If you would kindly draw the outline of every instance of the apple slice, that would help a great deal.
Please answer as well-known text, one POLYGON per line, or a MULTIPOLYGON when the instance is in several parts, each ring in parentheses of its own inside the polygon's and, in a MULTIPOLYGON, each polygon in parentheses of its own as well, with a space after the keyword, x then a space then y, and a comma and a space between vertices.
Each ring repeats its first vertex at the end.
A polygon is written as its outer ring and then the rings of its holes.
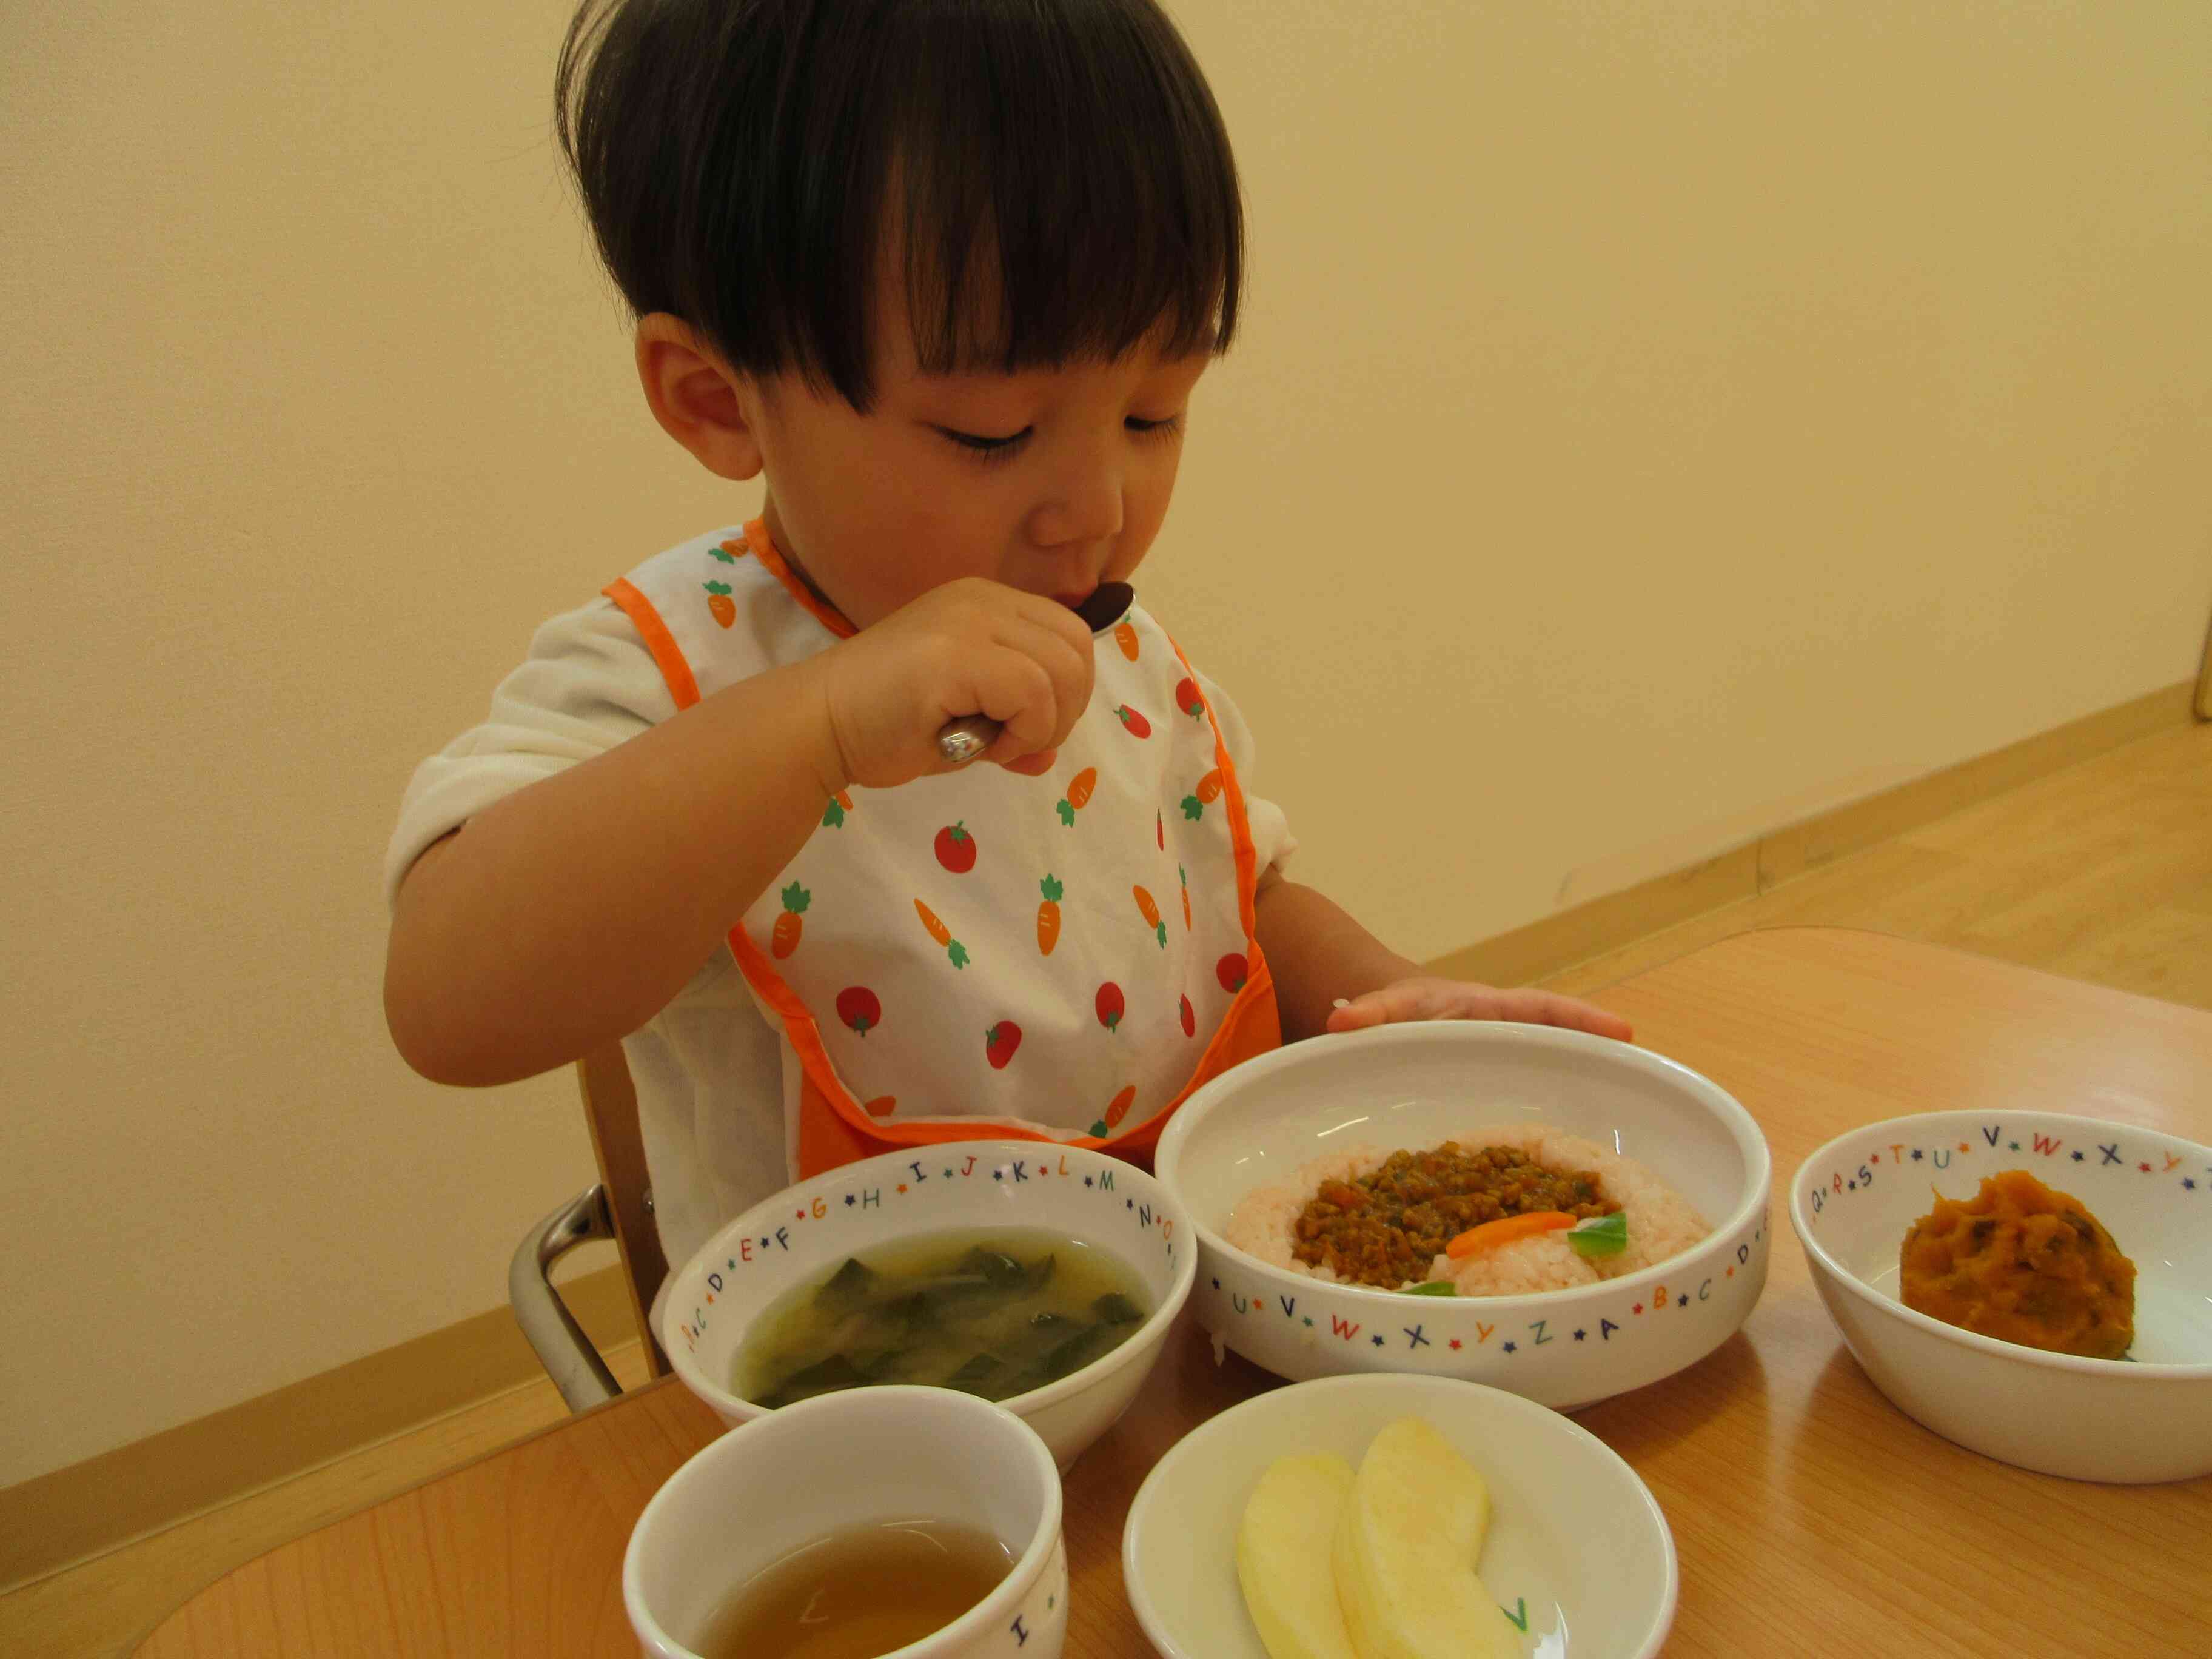
POLYGON ((1340 1517, 1332 1548, 1334 1574, 1346 1628, 1359 1659, 1516 1659, 1522 1651, 1518 1634, 1483 1583, 1476 1569, 1489 1519, 1489 1495, 1481 1476, 1434 1427, 1411 1417, 1389 1425, 1370 1443, 1340 1517))
POLYGON ((1238 1574, 1247 1607, 1271 1659, 1358 1659, 1347 1634, 1334 1575, 1326 1566, 1346 1501, 1354 1486, 1352 1466, 1333 1454, 1280 1456, 1264 1472, 1245 1508, 1237 1540, 1238 1574))

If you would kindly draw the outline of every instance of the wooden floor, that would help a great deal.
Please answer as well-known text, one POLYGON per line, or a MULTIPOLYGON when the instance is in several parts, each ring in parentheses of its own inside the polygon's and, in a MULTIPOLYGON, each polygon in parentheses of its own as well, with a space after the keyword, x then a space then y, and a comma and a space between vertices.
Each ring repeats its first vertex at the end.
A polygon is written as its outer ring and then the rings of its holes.
MULTIPOLYGON (((2160 732, 1552 977, 1547 985, 1602 1000, 1602 986, 1747 927, 1808 924, 1864 927, 1948 945, 2161 999, 2212 1010, 2212 725, 2160 732)), ((0 1654, 106 1655, 121 1653, 203 1583, 276 1545, 559 1419, 563 1407, 549 1383, 538 1382, 0 1596, 0 1654)), ((642 1379, 642 1363, 634 1345, 608 1356, 625 1387, 642 1379)))
POLYGON ((1734 933, 1763 926, 1820 925, 1861 927, 1946 945, 2194 1007, 2212 1010, 2212 724, 2161 731, 2039 781, 1546 979, 1547 987, 1579 995, 1734 933))

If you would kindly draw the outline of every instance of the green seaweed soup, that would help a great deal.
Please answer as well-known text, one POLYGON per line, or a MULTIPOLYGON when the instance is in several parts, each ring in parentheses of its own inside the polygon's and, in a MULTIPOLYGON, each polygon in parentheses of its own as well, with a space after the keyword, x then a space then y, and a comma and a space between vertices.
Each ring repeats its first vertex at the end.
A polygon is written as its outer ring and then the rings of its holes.
POLYGON ((766 1309, 740 1346, 732 1385, 739 1396, 770 1408, 858 1385, 898 1383, 944 1386, 998 1401, 1059 1380, 1109 1352, 1139 1328, 1151 1310, 1142 1283, 1133 1270, 1110 1255, 1063 1237, 1032 1230, 964 1230, 891 1243, 847 1260, 825 1276, 799 1286, 766 1309))

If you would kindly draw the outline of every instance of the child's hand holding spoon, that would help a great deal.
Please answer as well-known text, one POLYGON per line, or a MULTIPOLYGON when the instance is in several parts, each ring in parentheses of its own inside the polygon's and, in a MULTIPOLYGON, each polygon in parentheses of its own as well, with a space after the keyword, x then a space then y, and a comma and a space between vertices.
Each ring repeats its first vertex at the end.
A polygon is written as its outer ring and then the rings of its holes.
MULTIPOLYGON (((938 745, 945 760, 963 764, 984 754, 1000 733, 1000 724, 981 714, 972 714, 947 722, 938 733, 938 745)), ((1096 637, 1108 631, 1127 612, 1134 594, 1130 584, 1109 581, 1099 586, 1074 612, 1096 637)), ((1008 764, 1011 770, 1040 772, 1051 763, 1051 751, 1046 750, 1008 764), (1030 766, 1041 755, 1042 765, 1030 766)))

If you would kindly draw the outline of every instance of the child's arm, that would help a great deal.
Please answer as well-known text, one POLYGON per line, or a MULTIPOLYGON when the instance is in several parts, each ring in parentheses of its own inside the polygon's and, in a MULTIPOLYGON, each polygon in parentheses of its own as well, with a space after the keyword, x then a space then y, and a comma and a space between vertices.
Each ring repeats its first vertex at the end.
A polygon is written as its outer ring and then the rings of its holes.
POLYGON ((1063 606, 994 584, 970 579, 946 585, 816 658, 732 685, 653 729, 505 798, 424 852, 404 878, 395 904, 384 988, 387 1020, 401 1054, 433 1080, 471 1085, 510 1081, 556 1067, 646 1024, 675 994, 812 833, 831 794, 854 784, 885 788, 945 768, 934 738, 947 719, 980 711, 1005 726, 984 761, 1009 763, 1063 742, 1090 697, 1094 656, 1088 630, 1063 606))
POLYGON ((1419 965, 1389 951, 1341 908, 1317 890, 1275 878, 1263 878, 1255 900, 1255 931, 1273 975, 1284 1037, 1288 1042, 1327 1031, 1345 1031, 1396 1021, 1458 1018, 1499 1019, 1557 1025, 1627 1041, 1632 1033, 1620 1018, 1577 1000, 1532 989, 1504 989, 1428 976, 1419 965))

